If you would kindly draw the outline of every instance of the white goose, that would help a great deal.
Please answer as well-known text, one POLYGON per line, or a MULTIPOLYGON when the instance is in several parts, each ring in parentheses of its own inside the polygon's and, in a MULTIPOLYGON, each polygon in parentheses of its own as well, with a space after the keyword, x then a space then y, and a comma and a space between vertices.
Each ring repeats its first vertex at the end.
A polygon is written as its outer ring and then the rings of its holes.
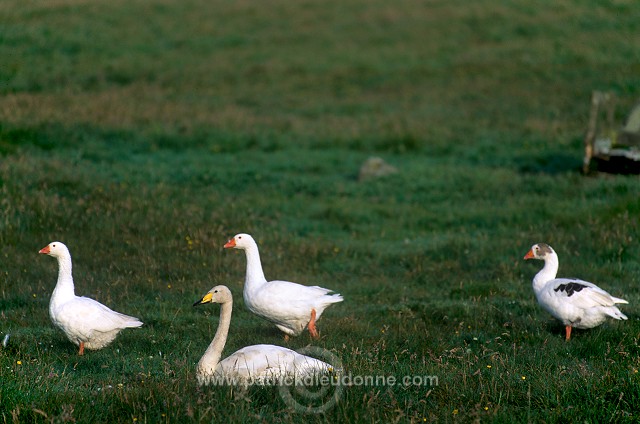
POLYGON ((603 323, 609 317, 620 320, 628 319, 614 304, 628 304, 626 300, 614 297, 594 284, 578 279, 556 278, 559 265, 558 256, 550 246, 544 243, 539 243, 533 245, 523 259, 537 259, 544 260, 545 264, 542 270, 537 273, 533 279, 533 289, 539 303, 546 310, 565 325, 566 333, 566 340, 570 339, 572 327, 583 329, 593 328, 603 323))
POLYGON ((343 297, 339 294, 329 294, 333 291, 317 286, 308 286, 286 281, 267 281, 263 272, 258 247, 254 239, 249 234, 237 234, 224 245, 225 248, 234 248, 244 250, 247 258, 246 277, 243 293, 245 303, 250 311, 274 323, 279 329, 285 333, 285 340, 290 336, 299 336, 306 327, 312 337, 317 339, 319 335, 315 324, 320 318, 324 310, 333 303, 343 302, 343 297))
POLYGON ((96 350, 105 347, 115 339, 119 331, 125 328, 139 327, 144 324, 136 318, 119 313, 92 299, 75 295, 72 274, 72 267, 71 256, 67 247, 63 243, 55 241, 51 243, 39 251, 40 254, 46 254, 58 259, 59 271, 57 283, 50 300, 49 311, 52 322, 64 332, 70 341, 79 346, 79 355, 84 355, 84 349, 96 350))
POLYGON ((300 354, 292 350, 278 346, 265 344, 248 346, 240 349, 223 360, 219 361, 227 339, 232 313, 233 298, 230 291, 226 286, 220 285, 213 288, 197 302, 193 306, 209 303, 221 303, 220 320, 214 338, 197 365, 196 376, 199 385, 220 384, 247 386, 251 384, 268 385, 277 385, 283 377, 294 378, 301 378, 331 372, 333 369, 331 365, 317 359, 300 354))

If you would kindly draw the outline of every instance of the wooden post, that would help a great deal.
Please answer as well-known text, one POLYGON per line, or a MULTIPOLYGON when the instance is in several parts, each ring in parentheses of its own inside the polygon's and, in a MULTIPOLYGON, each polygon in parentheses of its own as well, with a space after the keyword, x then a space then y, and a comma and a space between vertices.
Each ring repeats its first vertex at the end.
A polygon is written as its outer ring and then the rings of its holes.
POLYGON ((586 133, 584 141, 585 149, 585 155, 583 161, 583 173, 586 174, 589 172, 589 167, 591 159, 593 155, 593 146, 595 139, 597 127, 597 120, 599 107, 602 97, 602 93, 598 91, 594 91, 592 94, 590 114, 587 133, 586 133))

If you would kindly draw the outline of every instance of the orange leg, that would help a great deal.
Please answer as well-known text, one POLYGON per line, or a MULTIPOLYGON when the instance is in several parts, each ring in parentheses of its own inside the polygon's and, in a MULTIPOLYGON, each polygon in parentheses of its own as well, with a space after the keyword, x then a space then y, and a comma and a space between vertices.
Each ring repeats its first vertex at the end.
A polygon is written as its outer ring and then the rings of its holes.
POLYGON ((570 339, 572 327, 568 325, 565 327, 566 331, 566 341, 569 341, 570 339))
POLYGON ((84 353, 84 343, 82 340, 79 345, 79 353, 78 353, 81 357, 84 353))
POLYGON ((289 335, 285 333, 284 336, 284 341, 287 342, 289 341, 290 337, 289 335))
POLYGON ((317 310, 313 309, 311 311, 311 315, 310 320, 308 324, 308 329, 310 334, 313 339, 318 339, 319 335, 315 325, 316 321, 316 311, 317 310))

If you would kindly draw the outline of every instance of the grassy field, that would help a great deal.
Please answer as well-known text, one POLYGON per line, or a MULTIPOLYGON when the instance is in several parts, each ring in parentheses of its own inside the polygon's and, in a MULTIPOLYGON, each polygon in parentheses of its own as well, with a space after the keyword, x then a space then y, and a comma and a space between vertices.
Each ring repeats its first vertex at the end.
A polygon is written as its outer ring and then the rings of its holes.
POLYGON ((0 337, 11 334, 6 347, 0 346, 0 422, 417 422, 638 422, 640 398, 640 182, 637 175, 581 174, 582 148, 592 90, 611 90, 620 96, 616 118, 621 121, 640 93, 640 12, 634 1, 409 1, 242 1, 4 0, 0 6, 0 337), (197 388, 194 367, 218 327, 218 306, 190 306, 216 284, 228 284, 236 300, 225 356, 241 347, 261 343, 326 349, 340 359, 348 376, 437 377, 437 384, 351 384, 344 388, 337 403, 322 413, 302 415, 274 388, 252 388, 242 395, 227 387, 197 388), (328 309, 319 324, 321 339, 313 342, 307 333, 288 342, 270 324, 250 314, 242 302, 245 255, 221 247, 236 232, 251 233, 259 243, 266 276, 333 288, 346 300, 328 309), (521 259, 535 242, 548 242, 560 255, 560 276, 587 278, 630 303, 621 308, 630 319, 575 333, 567 344, 562 327, 537 305, 530 282, 543 263, 521 259), (57 262, 36 252, 54 239, 67 243, 73 257, 76 291, 145 321, 143 328, 124 331, 110 347, 78 357, 76 348, 50 322, 47 306, 57 278, 57 262), (399 170, 395 175, 364 182, 357 181, 359 167, 369 156, 379 156, 399 170))

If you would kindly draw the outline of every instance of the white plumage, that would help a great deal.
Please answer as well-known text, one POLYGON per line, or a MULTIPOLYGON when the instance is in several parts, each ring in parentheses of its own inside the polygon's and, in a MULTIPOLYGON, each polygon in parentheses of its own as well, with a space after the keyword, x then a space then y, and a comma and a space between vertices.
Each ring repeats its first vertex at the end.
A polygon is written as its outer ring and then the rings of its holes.
POLYGON ((58 259, 59 272, 56 286, 51 297, 49 308, 50 317, 54 325, 60 328, 72 342, 79 346, 79 355, 84 355, 84 348, 95 350, 105 347, 114 340, 120 331, 125 328, 139 327, 144 324, 136 318, 116 312, 104 305, 90 298, 76 296, 74 290, 71 256, 67 247, 63 243, 55 241, 51 243, 38 252, 58 259))
POLYGON ((620 320, 628 319, 614 304, 628 304, 626 300, 614 297, 594 284, 589 282, 577 279, 556 278, 559 262, 556 252, 548 245, 544 243, 539 243, 533 245, 523 259, 537 259, 544 260, 545 264, 542 270, 537 273, 533 280, 533 289, 538 301, 541 306, 565 325, 566 333, 566 340, 570 340, 571 328, 587 329, 595 327, 603 323, 608 317, 620 320))
POLYGON ((250 311, 274 323, 279 329, 285 333, 285 337, 300 335, 304 329, 308 328, 313 339, 319 337, 315 324, 327 307, 334 303, 342 302, 344 298, 328 289, 317 286, 305 286, 294 282, 276 280, 267 282, 262 267, 258 247, 254 239, 249 234, 237 234, 224 245, 225 248, 234 248, 244 250, 246 255, 247 262, 245 283, 243 293, 245 303, 250 311))
POLYGON ((197 365, 196 377, 199 385, 207 385, 211 384, 222 385, 274 385, 279 383, 282 378, 303 378, 332 371, 331 365, 319 360, 280 346, 262 344, 243 347, 220 362, 222 351, 226 343, 231 319, 233 299, 230 290, 225 286, 220 285, 213 288, 201 299, 193 304, 195 306, 208 303, 221 303, 220 319, 216 333, 208 348, 197 365))

